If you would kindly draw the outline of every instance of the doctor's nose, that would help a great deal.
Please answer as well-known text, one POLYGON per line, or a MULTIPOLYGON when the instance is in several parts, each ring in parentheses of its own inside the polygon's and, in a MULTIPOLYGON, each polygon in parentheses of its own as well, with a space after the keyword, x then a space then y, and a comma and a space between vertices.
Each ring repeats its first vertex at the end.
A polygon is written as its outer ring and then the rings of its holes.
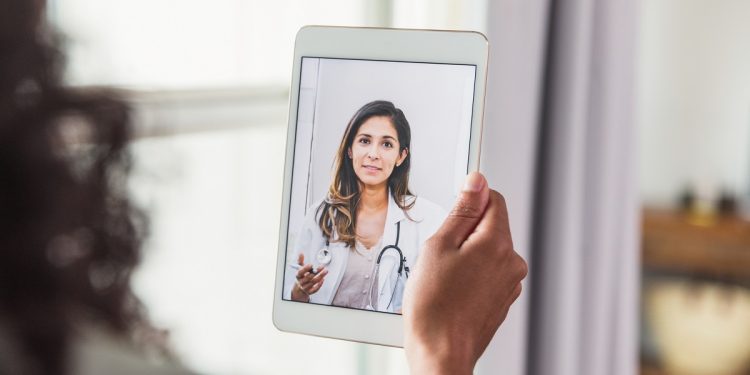
POLYGON ((376 149, 372 149, 368 151, 367 156, 368 158, 372 160, 376 160, 379 159, 379 155, 376 149))

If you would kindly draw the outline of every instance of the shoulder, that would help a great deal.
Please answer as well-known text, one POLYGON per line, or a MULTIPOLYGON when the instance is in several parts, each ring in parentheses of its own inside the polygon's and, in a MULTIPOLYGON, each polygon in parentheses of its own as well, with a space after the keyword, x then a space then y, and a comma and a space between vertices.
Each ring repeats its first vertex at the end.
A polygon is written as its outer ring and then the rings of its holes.
POLYGON ((314 204, 307 207, 304 213, 300 212, 296 214, 296 219, 301 219, 298 223, 296 229, 290 228, 298 237, 300 239, 311 238, 309 237, 319 235, 320 231, 318 224, 319 219, 321 216, 320 206, 324 200, 320 200, 314 204))
POLYGON ((322 215, 322 211, 321 207, 325 201, 324 199, 320 199, 311 205, 307 207, 305 215, 305 221, 317 222, 321 215, 322 215))

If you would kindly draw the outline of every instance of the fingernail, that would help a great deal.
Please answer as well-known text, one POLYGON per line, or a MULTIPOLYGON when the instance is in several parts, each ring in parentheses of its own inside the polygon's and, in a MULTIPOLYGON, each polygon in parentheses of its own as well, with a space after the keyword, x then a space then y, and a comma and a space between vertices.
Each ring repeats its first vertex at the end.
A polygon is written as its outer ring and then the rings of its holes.
POLYGON ((463 187, 463 191, 468 192, 478 192, 484 187, 485 181, 484 177, 480 173, 476 172, 473 172, 468 175, 466 179, 463 187))

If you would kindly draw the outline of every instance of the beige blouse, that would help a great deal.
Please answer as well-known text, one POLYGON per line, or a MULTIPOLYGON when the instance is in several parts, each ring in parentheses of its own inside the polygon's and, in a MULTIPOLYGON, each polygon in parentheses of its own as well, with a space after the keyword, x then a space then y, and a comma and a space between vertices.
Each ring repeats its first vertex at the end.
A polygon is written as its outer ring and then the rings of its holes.
POLYGON ((376 258, 381 247, 382 236, 375 245, 370 248, 366 248, 360 241, 355 241, 355 249, 350 254, 347 260, 347 265, 338 288, 332 302, 332 305, 362 309, 373 308, 369 306, 377 306, 377 299, 378 295, 377 284, 378 283, 377 276, 373 274, 376 258))

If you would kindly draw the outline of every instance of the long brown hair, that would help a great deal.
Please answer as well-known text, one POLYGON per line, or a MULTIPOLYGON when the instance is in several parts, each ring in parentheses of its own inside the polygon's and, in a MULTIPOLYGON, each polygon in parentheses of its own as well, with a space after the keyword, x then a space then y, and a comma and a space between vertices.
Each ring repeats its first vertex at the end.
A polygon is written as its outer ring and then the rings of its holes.
POLYGON ((128 200, 124 179, 130 167, 130 157, 126 147, 131 132, 129 110, 114 93, 101 90, 71 91, 62 84, 62 55, 56 47, 57 39, 46 27, 43 0, 3 0, 0 6, 0 325, 2 338, 10 341, 18 355, 2 364, 21 374, 62 374, 70 372, 70 350, 76 322, 95 321, 124 336, 142 323, 142 307, 130 289, 130 277, 141 256, 140 249, 146 226, 145 218, 128 200))
POLYGON ((319 216, 318 224, 324 236, 328 241, 345 243, 350 247, 355 247, 357 210, 360 198, 360 183, 355 173, 352 160, 347 156, 349 150, 360 127, 369 119, 373 117, 385 117, 389 118, 397 133, 399 144, 399 155, 407 149, 407 155, 401 164, 395 167, 388 179, 388 187, 395 202, 402 210, 407 211, 413 207, 415 201, 409 198, 413 196, 409 188, 409 177, 411 154, 410 144, 411 138, 410 126, 402 110, 396 107, 389 101, 378 100, 366 104, 355 113, 349 122, 337 152, 334 167, 335 173, 326 198, 315 213, 319 216))

